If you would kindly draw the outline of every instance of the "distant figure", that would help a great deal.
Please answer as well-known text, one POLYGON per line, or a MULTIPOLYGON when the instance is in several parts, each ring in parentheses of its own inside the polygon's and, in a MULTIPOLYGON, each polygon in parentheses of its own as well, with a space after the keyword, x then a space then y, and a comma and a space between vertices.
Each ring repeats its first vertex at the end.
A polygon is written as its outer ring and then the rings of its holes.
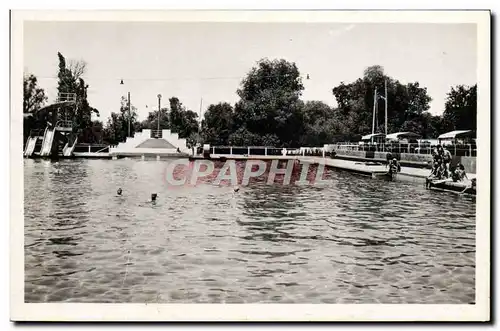
POLYGON ((53 164, 54 168, 54 173, 59 174, 63 173, 62 172, 59 166, 59 162, 56 162, 53 164))
POLYGON ((177 153, 181 153, 179 146, 177 149, 177 153))
POLYGON ((391 161, 393 158, 392 153, 388 152, 386 156, 386 167, 388 167, 390 165, 391 161))
POLYGON ((157 195, 156 193, 152 193, 151 196, 151 201, 154 202, 156 201, 157 195))
POLYGON ((234 192, 238 192, 240 188, 237 186, 236 186, 233 188, 234 192))
POLYGON ((455 169, 452 174, 452 178, 454 182, 461 181, 465 180, 463 179, 468 179, 465 171, 465 167, 460 163, 458 163, 455 169))
POLYGON ((393 158, 391 162, 390 160, 389 167, 389 171, 391 174, 395 174, 399 172, 401 172, 401 167, 397 159, 395 158, 393 158))
POLYGON ((122 190, 120 187, 117 191, 117 195, 121 196, 122 192, 122 190))

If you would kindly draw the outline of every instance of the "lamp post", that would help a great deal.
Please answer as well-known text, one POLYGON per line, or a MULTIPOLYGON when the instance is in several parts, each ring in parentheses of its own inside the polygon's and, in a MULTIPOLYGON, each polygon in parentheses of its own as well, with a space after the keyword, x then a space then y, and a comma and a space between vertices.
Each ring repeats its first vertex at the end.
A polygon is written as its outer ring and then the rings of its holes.
MULTIPOLYGON (((131 107, 130 96, 130 92, 128 92, 128 137, 132 136, 131 135, 131 107)), ((124 83, 123 78, 120 83, 120 85, 124 85, 124 83)))
POLYGON ((157 135, 159 135, 160 129, 160 120, 161 104, 161 96, 162 98, 161 94, 159 94, 157 95, 158 99, 158 126, 157 131, 158 129, 157 135))

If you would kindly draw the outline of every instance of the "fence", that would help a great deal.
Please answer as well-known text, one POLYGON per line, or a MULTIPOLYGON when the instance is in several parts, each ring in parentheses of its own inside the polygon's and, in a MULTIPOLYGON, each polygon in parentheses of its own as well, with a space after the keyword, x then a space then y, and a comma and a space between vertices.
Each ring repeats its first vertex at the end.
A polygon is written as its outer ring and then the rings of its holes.
MULTIPOLYGON (((405 144, 394 143, 388 144, 369 144, 363 145, 348 143, 340 143, 332 146, 335 151, 361 151, 384 152, 398 153, 419 154, 432 154, 433 149, 437 146, 427 144, 423 145, 409 143, 405 144)), ((452 145, 442 145, 445 149, 449 150, 452 155, 457 156, 477 156, 477 146, 474 144, 454 144, 452 145)))
MULTIPOLYGON (((281 156, 285 155, 292 156, 330 156, 330 152, 326 152, 322 147, 312 147, 290 148, 282 148, 267 146, 250 146, 246 147, 238 146, 210 146, 210 153, 218 155, 235 155, 258 156, 281 156)), ((196 151, 200 154, 203 152, 201 147, 196 151)))
POLYGON ((270 155, 268 156, 277 155, 282 155, 282 148, 278 148, 265 146, 251 146, 247 147, 237 146, 211 146, 210 150, 212 154, 227 155, 258 155, 263 156, 270 155))
MULTIPOLYGON (((436 146, 432 145, 414 144, 375 144, 363 145, 348 143, 339 143, 335 145, 327 145, 330 147, 311 147, 289 148, 282 148, 263 146, 250 146, 246 147, 238 146, 210 146, 210 153, 218 155, 236 155, 259 156, 272 156, 285 155, 308 156, 330 156, 334 153, 341 154, 342 151, 360 151, 401 153, 423 155, 430 155, 436 146)), ((456 144, 454 145, 444 145, 443 147, 448 150, 454 156, 468 156, 477 157, 477 146, 473 144, 456 144)), ((204 151, 200 146, 196 152, 201 155, 204 151)))

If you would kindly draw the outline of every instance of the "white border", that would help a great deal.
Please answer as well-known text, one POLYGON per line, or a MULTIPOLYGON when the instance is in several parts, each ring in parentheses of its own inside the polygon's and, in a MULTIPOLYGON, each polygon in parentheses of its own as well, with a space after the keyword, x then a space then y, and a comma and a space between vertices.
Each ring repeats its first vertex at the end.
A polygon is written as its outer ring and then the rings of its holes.
POLYGON ((71 321, 75 320, 96 321, 241 321, 278 320, 287 321, 481 321, 489 320, 490 263, 489 259, 490 245, 490 62, 490 13, 486 11, 296 11, 150 11, 12 11, 11 34, 11 139, 10 144, 11 188, 10 258, 11 302, 11 319, 18 321, 71 321), (64 21, 168 21, 187 22, 191 21, 260 22, 309 22, 390 23, 476 23, 478 39, 478 157, 477 161, 478 185, 476 225, 476 305, 358 305, 262 304, 218 305, 192 304, 28 304, 24 303, 23 164, 21 149, 22 139, 22 81, 23 59, 23 22, 27 20, 64 21))

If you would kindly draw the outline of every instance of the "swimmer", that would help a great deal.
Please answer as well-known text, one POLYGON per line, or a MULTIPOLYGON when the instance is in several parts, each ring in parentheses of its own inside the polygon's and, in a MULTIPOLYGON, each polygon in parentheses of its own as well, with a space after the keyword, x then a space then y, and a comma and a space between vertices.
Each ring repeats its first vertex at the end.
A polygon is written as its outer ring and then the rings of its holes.
POLYGON ((156 201, 157 195, 156 193, 152 193, 151 196, 151 201, 154 202, 156 201))
POLYGON ((234 192, 238 192, 240 188, 237 186, 236 186, 233 188, 234 192))
POLYGON ((62 174, 63 172, 59 166, 59 164, 57 161, 54 165, 54 173, 58 174, 62 174))
POLYGON ((121 196, 122 192, 122 190, 120 187, 117 191, 117 195, 121 196))

